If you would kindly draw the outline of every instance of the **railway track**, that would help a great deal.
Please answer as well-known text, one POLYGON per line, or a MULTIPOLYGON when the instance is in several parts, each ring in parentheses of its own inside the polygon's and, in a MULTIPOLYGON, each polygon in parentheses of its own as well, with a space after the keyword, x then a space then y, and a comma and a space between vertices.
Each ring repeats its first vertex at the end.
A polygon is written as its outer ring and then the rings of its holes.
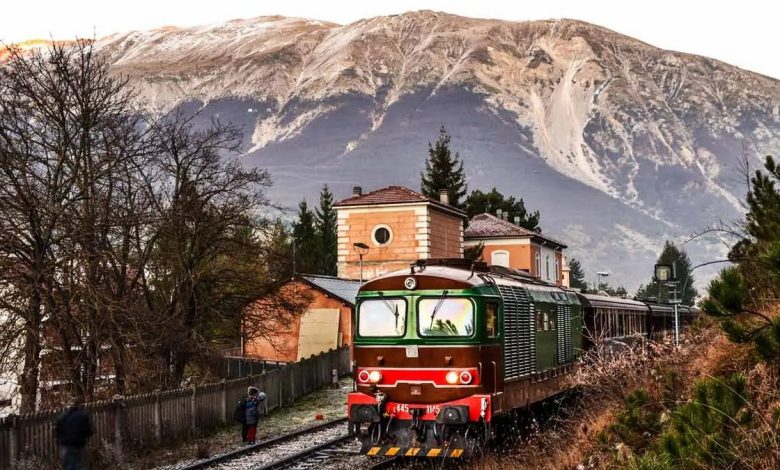
POLYGON ((348 435, 346 427, 347 418, 340 418, 268 439, 251 446, 242 448, 204 460, 199 461, 180 468, 182 470, 206 469, 245 470, 251 469, 256 470, 305 469, 316 468, 334 455, 356 453, 348 447, 354 437, 348 435))

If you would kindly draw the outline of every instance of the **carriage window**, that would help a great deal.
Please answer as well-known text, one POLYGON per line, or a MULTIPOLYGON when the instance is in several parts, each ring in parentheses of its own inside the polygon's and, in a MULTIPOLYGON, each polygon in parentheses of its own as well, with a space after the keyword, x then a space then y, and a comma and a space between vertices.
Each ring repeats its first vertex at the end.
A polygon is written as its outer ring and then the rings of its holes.
POLYGON ((405 334, 406 324, 406 300, 399 298, 389 299, 365 300, 360 303, 358 309, 358 335, 365 337, 400 337, 405 334))
POLYGON ((421 336, 471 336, 474 331, 474 308, 472 302, 465 298, 424 298, 419 301, 417 310, 420 332, 421 336))
POLYGON ((537 311, 536 314, 536 328, 537 332, 540 332, 544 330, 543 314, 541 311, 537 311))
POLYGON ((543 325, 544 331, 548 331, 550 329, 549 316, 547 312, 544 312, 543 315, 543 325))
POLYGON ((493 303, 486 303, 486 331, 488 337, 498 337, 498 322, 497 305, 493 303))

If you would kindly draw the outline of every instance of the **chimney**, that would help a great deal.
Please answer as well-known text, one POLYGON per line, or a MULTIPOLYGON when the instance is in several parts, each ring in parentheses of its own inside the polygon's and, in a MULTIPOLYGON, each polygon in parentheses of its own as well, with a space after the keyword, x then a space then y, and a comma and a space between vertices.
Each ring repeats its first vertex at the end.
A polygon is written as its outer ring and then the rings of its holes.
POLYGON ((502 219, 503 219, 503 210, 499 208, 499 209, 496 210, 496 214, 497 218, 502 219))
POLYGON ((513 219, 515 225, 519 226, 520 224, 520 217, 516 215, 515 215, 513 219))
POLYGON ((439 193, 439 198, 441 203, 448 205, 450 204, 449 199, 449 194, 447 189, 441 189, 439 193))
POLYGON ((354 197, 358 197, 362 196, 362 187, 360 186, 354 186, 352 192, 352 196, 354 197))

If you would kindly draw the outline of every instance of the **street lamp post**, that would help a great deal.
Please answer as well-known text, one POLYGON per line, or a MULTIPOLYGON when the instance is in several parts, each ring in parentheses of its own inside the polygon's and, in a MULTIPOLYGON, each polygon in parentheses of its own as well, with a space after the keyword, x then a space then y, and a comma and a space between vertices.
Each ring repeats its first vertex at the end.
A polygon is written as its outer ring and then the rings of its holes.
MULTIPOLYGON (((675 347, 679 347, 679 311, 678 307, 680 302, 677 298, 677 287, 679 283, 676 274, 676 260, 671 265, 657 264, 655 267, 655 278, 661 283, 673 288, 674 299, 672 301, 674 308, 674 339, 675 347)), ((659 294, 660 292, 660 285, 659 287, 659 294)))
POLYGON ((596 292, 597 296, 599 294, 599 290, 601 283, 601 278, 604 277, 608 277, 609 273, 604 271, 596 272, 597 278, 596 292))
POLYGON ((369 246, 362 242, 358 242, 353 244, 353 250, 358 254, 360 262, 360 283, 362 286, 363 280, 363 256, 369 252, 369 246))

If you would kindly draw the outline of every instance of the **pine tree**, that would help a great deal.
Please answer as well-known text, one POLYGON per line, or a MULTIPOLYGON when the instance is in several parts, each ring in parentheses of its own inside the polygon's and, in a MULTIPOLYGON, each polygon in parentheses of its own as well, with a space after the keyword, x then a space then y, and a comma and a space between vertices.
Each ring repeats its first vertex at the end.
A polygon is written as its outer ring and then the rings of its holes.
POLYGON ((317 235, 319 240, 318 247, 320 251, 318 258, 318 273, 322 274, 335 276, 337 272, 337 215, 333 205, 333 196, 327 185, 324 185, 320 194, 320 206, 315 210, 316 218, 315 222, 317 235))
POLYGON ((318 256, 319 252, 318 243, 318 239, 314 223, 314 215, 308 207, 307 203, 304 198, 299 205, 298 220, 294 223, 293 232, 294 254, 294 260, 295 272, 300 273, 318 273, 318 256))
POLYGON ((539 210, 529 213, 526 208, 523 199, 516 200, 514 196, 506 197, 494 187, 490 192, 485 193, 480 190, 475 190, 470 193, 465 202, 465 210, 469 218, 482 213, 490 213, 495 214, 499 209, 504 213, 508 215, 508 220, 513 223, 518 217, 518 225, 525 228, 536 232, 541 233, 541 228, 539 227, 540 217, 539 210))
POLYGON ((735 468, 737 455, 734 451, 735 445, 744 434, 737 431, 751 422, 752 418, 748 401, 747 382, 744 376, 736 375, 726 380, 715 378, 705 379, 696 384, 691 401, 671 413, 670 429, 661 438, 662 450, 678 468, 688 469, 713 468, 735 468))
POLYGON ((467 189, 465 173, 462 161, 457 151, 453 157, 450 147, 451 137, 442 125, 440 131, 439 138, 433 146, 429 142, 428 157, 426 161, 425 170, 421 175, 421 192, 426 196, 438 200, 441 190, 446 189, 448 192, 450 205, 460 208, 462 207, 461 199, 466 195, 467 189))
POLYGON ((464 248, 464 258, 469 260, 476 261, 481 260, 483 255, 485 245, 484 242, 480 242, 476 245, 470 246, 464 248))
POLYGON ((274 283, 285 279, 293 274, 293 243, 291 235, 280 218, 269 227, 265 240, 264 247, 265 274, 269 281, 274 283))
MULTIPOLYGON (((677 299, 681 301, 683 305, 693 305, 698 292, 694 287, 694 279, 691 273, 691 263, 686 252, 675 245, 670 241, 666 241, 663 249, 656 262, 658 264, 675 265, 676 269, 677 291, 677 299)), ((641 298, 654 298, 660 302, 667 302, 673 299, 674 295, 673 287, 667 286, 665 282, 661 282, 653 277, 649 282, 641 287, 641 291, 637 294, 642 294, 641 298)))
POLYGON ((585 279, 585 274, 582 268, 580 261, 575 258, 571 258, 569 262, 570 274, 570 287, 574 289, 587 289, 587 283, 585 279))
POLYGON ((704 312, 719 319, 723 329, 731 340, 740 343, 752 343, 760 357, 772 361, 780 361, 780 317, 767 315, 771 308, 772 299, 780 297, 780 193, 774 184, 780 182, 780 169, 769 155, 765 161, 765 171, 756 171, 750 181, 750 190, 746 198, 748 209, 745 226, 748 236, 735 245, 730 252, 730 258, 738 264, 725 269, 709 284, 709 295, 701 305, 704 312))

